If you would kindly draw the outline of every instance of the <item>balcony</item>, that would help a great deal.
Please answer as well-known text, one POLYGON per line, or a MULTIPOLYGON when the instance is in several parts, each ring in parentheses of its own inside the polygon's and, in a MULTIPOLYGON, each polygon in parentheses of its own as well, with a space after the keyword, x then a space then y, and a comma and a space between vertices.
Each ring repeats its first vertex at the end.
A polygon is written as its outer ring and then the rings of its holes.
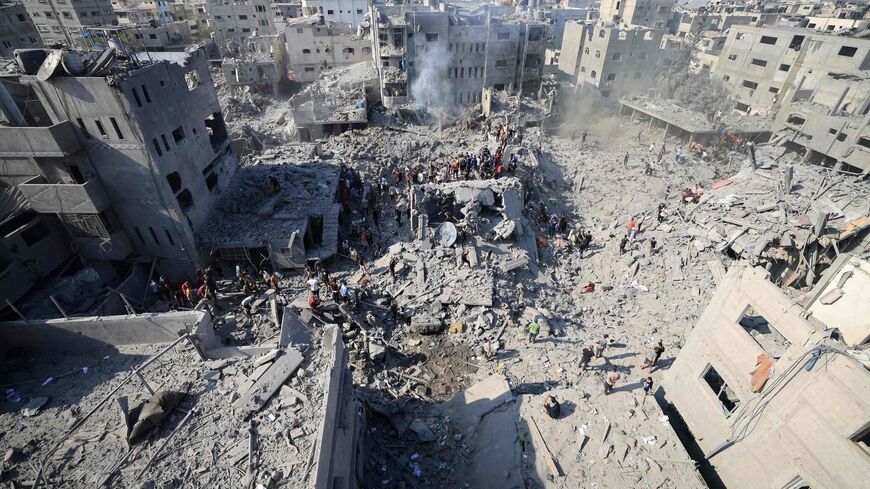
POLYGON ((95 180, 90 180, 82 184, 55 184, 47 183, 44 177, 38 176, 17 186, 27 199, 34 210, 41 213, 61 213, 92 214, 99 213, 110 205, 109 199, 99 181, 95 180))
POLYGON ((68 156, 75 153, 81 148, 73 126, 69 121, 64 121, 54 125, 45 127, 0 127, 0 157, 59 157, 68 156))

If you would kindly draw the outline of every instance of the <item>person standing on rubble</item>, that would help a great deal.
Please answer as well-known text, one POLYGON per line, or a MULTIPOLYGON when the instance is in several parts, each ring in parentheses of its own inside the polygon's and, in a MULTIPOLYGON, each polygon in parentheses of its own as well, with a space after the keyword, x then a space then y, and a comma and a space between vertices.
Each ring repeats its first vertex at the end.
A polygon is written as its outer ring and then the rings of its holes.
POLYGON ((628 242, 628 238, 627 236, 623 236, 619 243, 619 255, 624 254, 625 250, 626 250, 626 246, 628 242))
POLYGON ((657 214, 657 219, 660 224, 665 218, 665 203, 661 203, 658 205, 657 214))
POLYGON ((534 343, 537 336, 538 336, 540 329, 540 325, 533 320, 529 326, 529 330, 528 343, 534 343))
POLYGON ((623 376, 618 372, 618 367, 612 364, 611 371, 607 373, 604 383, 604 391, 605 395, 609 395, 612 391, 618 381, 619 382, 623 376))
POLYGON ((609 343, 609 334, 604 334, 602 339, 595 343, 594 348, 594 354, 595 358, 602 358, 603 356, 604 350, 608 347, 609 343))
POLYGON ((629 158, 629 154, 627 151, 624 156, 623 162, 624 168, 627 168, 628 166, 629 158))
POLYGON ((638 225, 636 221, 633 216, 632 216, 627 224, 628 236, 629 240, 635 240, 638 229, 638 225))
POLYGON ((398 304, 395 298, 390 297, 389 308, 389 315, 391 320, 396 321, 398 320, 398 304))
POLYGON ((587 345, 582 348, 581 354, 581 358, 579 366, 584 371, 588 369, 590 362, 593 357, 594 353, 592 348, 587 345))
POLYGON ((397 264, 397 260, 395 256, 391 256, 391 257, 388 264, 388 271, 390 275, 394 283, 396 279, 395 273, 395 269, 397 264))
POLYGON ((651 352, 647 356, 646 360, 641 368, 645 369, 648 368, 651 374, 656 367, 658 361, 665 350, 662 339, 661 341, 660 339, 651 352))
POLYGON ((584 130, 581 137, 581 144, 585 144, 587 139, 588 134, 588 130, 584 130))

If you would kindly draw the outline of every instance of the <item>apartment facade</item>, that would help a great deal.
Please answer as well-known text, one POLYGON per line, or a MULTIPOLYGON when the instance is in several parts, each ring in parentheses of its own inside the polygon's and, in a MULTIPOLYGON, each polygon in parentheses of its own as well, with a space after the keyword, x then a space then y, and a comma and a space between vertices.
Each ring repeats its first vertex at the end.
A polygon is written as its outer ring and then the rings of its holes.
POLYGON ((12 58, 15 49, 21 49, 41 47, 42 43, 41 38, 36 28, 22 3, 5 3, 0 3, 0 57, 7 58, 12 58))
POLYGON ((602 0, 600 7, 600 19, 607 22, 658 29, 666 29, 676 0, 602 0))
POLYGON ((776 108, 782 99, 784 89, 791 85, 805 72, 817 70, 829 72, 854 72, 870 69, 870 41, 846 36, 834 36, 784 28, 738 26, 730 30, 714 72, 725 84, 737 102, 738 111, 767 112, 776 108))
POLYGON ((865 344, 870 333, 865 319, 870 298, 870 266, 866 260, 858 260, 844 254, 829 269, 808 299, 798 305, 768 280, 767 272, 761 268, 733 269, 728 272, 662 381, 663 395, 685 421, 691 436, 725 487, 798 489, 812 487, 865 487, 870 468, 870 371, 850 350, 865 344), (836 287, 842 291, 842 298, 830 306, 816 300, 836 287))
POLYGON ((485 12, 475 15, 468 15, 446 6, 441 10, 424 7, 377 7, 372 9, 373 27, 374 60, 379 72, 383 104, 388 108, 415 100, 423 105, 461 106, 480 102, 483 88, 492 88, 514 93, 521 90, 527 93, 537 91, 541 83, 546 52, 547 26, 543 23, 510 18, 495 18, 485 12))
POLYGON ((83 36, 84 29, 89 27, 117 25, 117 19, 110 0, 83 0, 74 2, 70 0, 24 0, 24 5, 45 45, 61 44, 70 47, 86 47, 86 42, 83 36))
POLYGON ((578 91, 596 93, 603 97, 616 99, 629 94, 638 92, 654 86, 657 67, 662 59, 661 45, 665 30, 636 27, 632 28, 620 28, 608 23, 577 23, 566 24, 565 37, 559 63, 559 71, 574 81, 578 91))
POLYGON ((239 164, 232 150, 208 67, 208 60, 204 48, 189 53, 183 63, 158 62, 137 68, 118 68, 109 76, 71 76, 61 71, 44 81, 31 74, 21 75, 15 82, 17 90, 29 95, 26 102, 20 99, 5 111, 13 114, 14 126, 0 127, 0 156, 6 176, 18 180, 17 188, 34 211, 58 217, 73 240, 79 254, 87 260, 104 261, 128 260, 138 256, 157 259, 158 270, 175 280, 186 275, 206 259, 200 256, 194 234, 204 223, 214 203, 239 164))
POLYGON ((544 12, 549 22, 548 35, 548 48, 557 50, 562 48, 565 24, 574 21, 579 21, 594 20, 597 16, 597 11, 586 8, 554 8, 544 12))
POLYGON ((207 0, 206 7, 210 20, 213 37, 222 55, 238 48, 247 38, 260 35, 276 35, 271 5, 268 0, 207 0))
POLYGON ((355 27, 359 26, 365 19, 368 14, 369 0, 302 0, 302 7, 303 15, 308 16, 321 14, 326 22, 338 22, 347 23, 355 27))
POLYGON ((321 15, 303 18, 291 19, 282 24, 284 36, 284 64, 288 80, 306 83, 314 82, 323 71, 372 59, 372 45, 368 35, 358 36, 358 30, 348 23, 324 21, 321 15))

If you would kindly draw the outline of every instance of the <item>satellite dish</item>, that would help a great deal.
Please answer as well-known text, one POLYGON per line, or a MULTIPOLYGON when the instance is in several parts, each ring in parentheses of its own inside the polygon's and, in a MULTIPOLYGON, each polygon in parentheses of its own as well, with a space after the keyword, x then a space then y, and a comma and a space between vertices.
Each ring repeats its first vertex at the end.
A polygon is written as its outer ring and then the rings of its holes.
POLYGON ((51 78, 56 72, 61 65, 62 58, 63 54, 63 50, 52 50, 45 59, 37 73, 37 78, 41 81, 45 81, 51 78))
POLYGON ((64 51, 62 57, 62 66, 67 73, 73 76, 81 76, 85 71, 85 67, 84 60, 81 54, 71 51, 64 51))
POLYGON ((435 235, 435 239, 441 246, 448 247, 455 243, 458 234, 455 225, 450 222, 444 221, 436 230, 435 235))

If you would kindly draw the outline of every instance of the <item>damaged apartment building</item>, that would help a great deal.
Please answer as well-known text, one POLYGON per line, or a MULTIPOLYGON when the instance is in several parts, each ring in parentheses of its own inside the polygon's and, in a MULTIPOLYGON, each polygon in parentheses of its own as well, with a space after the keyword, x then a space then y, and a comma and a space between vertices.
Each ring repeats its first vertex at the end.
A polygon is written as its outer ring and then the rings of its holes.
POLYGON ((84 34, 85 30, 89 27, 109 26, 118 24, 118 20, 115 14, 110 0, 91 0, 71 2, 64 0, 25 0, 24 5, 35 25, 44 45, 48 46, 60 44, 70 47, 83 48, 88 46, 84 34))
POLYGON ((12 58, 14 49, 38 48, 42 46, 41 38, 22 3, 3 0, 0 3, 0 58, 12 58))
POLYGON ((270 2, 265 0, 207 0, 206 7, 209 18, 214 40, 223 56, 230 55, 251 37, 276 35, 276 31, 273 21, 273 13, 270 2))
POLYGON ((770 281, 765 269, 732 267, 722 279, 715 294, 664 377, 662 394, 690 432, 688 447, 694 446, 695 458, 710 468, 708 479, 726 487, 811 488, 857 488, 866 486, 870 465, 870 358, 867 348, 870 337, 870 262, 845 252, 836 259, 812 290, 794 300, 770 281))
POLYGON ((621 96, 642 91, 655 85, 655 76, 663 59, 662 40, 666 32, 666 25, 673 3, 668 1, 625 2, 607 0, 602 3, 600 20, 594 21, 572 22, 565 25, 561 54, 559 58, 558 71, 572 82, 578 92, 594 93, 603 97, 617 99, 621 96))
POLYGON ((279 26, 283 34, 285 44, 284 53, 284 63, 288 80, 306 83, 314 82, 325 71, 371 60, 372 47, 368 27, 353 27, 350 23, 338 21, 329 21, 327 16, 315 14, 308 17, 289 19, 279 26))
POLYGON ((736 109, 747 113, 775 114, 774 139, 802 151, 807 161, 836 165, 851 172, 865 173, 870 171, 870 85, 866 75, 870 65, 870 40, 846 35, 838 36, 785 28, 737 26, 731 29, 712 75, 724 82, 734 98, 736 109))
POLYGON ((454 6, 441 4, 438 8, 423 6, 373 6, 372 11, 373 44, 375 51, 375 60, 380 77, 383 105, 390 108, 414 101, 422 105, 462 105, 480 102, 484 87, 511 92, 536 93, 541 84, 547 43, 547 26, 540 22, 525 20, 508 16, 498 17, 485 8, 474 14, 467 13, 454 6))
MULTIPOLYGON (((4 242, 21 233, 22 244, 3 255, 7 266, 22 264, 38 277, 45 271, 42 263, 57 261, 55 254, 67 257, 72 249, 84 262, 111 262, 120 267, 148 266, 173 279, 189 274, 202 261, 195 236, 237 166, 209 72, 206 51, 201 48, 190 51, 181 63, 153 62, 110 48, 100 52, 48 50, 22 52, 18 60, 19 73, 2 77, 0 90, 4 120, 0 130, 0 172, 5 185, 4 200, 17 203, 4 217, 4 242), (68 242, 47 247, 40 245, 41 236, 68 242)), ((4 282, 16 279, 15 274, 3 276, 4 282)), ((21 291, 23 280, 12 285, 21 291)))

